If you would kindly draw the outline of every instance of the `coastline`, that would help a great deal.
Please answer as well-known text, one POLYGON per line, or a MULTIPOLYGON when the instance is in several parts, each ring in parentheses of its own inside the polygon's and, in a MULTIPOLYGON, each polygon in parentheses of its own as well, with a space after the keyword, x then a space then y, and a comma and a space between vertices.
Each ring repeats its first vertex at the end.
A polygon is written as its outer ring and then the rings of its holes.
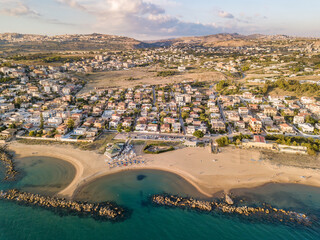
POLYGON ((177 175, 181 177, 194 187, 198 192, 207 197, 212 197, 220 192, 228 192, 233 189, 240 188, 252 188, 264 185, 270 183, 290 183, 301 184, 320 187, 320 169, 306 169, 294 167, 274 165, 269 162, 259 160, 261 154, 256 150, 242 150, 229 148, 218 154, 211 154, 206 148, 186 148, 157 155, 143 155, 142 158, 146 161, 145 165, 139 165, 110 169, 105 162, 105 156, 93 152, 76 149, 70 146, 35 145, 31 146, 14 142, 9 145, 10 150, 16 151, 15 158, 19 158, 37 156, 55 157, 70 163, 75 167, 76 171, 75 177, 69 185, 56 195, 68 198, 73 198, 80 188, 95 181, 99 178, 109 175, 125 171, 146 169, 147 170, 157 170, 169 172, 177 175))

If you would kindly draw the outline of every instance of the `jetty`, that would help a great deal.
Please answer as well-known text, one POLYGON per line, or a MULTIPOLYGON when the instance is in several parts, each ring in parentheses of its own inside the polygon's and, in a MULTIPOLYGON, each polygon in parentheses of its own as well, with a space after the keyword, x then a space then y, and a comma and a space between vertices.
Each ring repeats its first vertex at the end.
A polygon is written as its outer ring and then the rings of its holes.
POLYGON ((12 189, 7 191, 0 191, 0 199, 6 200, 19 203, 28 206, 34 206, 52 210, 52 211, 61 215, 72 215, 92 217, 93 219, 103 221, 122 221, 126 219, 130 216, 131 211, 121 207, 116 204, 112 202, 90 203, 77 201, 73 201, 60 198, 53 197, 43 196, 36 194, 25 192, 21 192, 15 189, 12 189))
POLYGON ((263 204, 263 207, 237 206, 231 205, 225 202, 219 201, 209 201, 199 200, 189 197, 182 197, 174 195, 164 194, 160 194, 158 195, 154 195, 151 197, 151 201, 154 205, 172 207, 191 210, 196 210, 202 212, 215 213, 233 214, 246 217, 251 220, 258 219, 265 220, 271 222, 296 223, 304 225, 310 226, 312 223, 311 219, 305 214, 275 208, 269 205, 263 204))
POLYGON ((6 174, 4 178, 4 180, 9 181, 14 181, 16 176, 18 172, 15 169, 14 163, 12 159, 13 157, 9 152, 6 145, 2 145, 1 147, 0 145, 0 160, 4 165, 6 170, 6 174))

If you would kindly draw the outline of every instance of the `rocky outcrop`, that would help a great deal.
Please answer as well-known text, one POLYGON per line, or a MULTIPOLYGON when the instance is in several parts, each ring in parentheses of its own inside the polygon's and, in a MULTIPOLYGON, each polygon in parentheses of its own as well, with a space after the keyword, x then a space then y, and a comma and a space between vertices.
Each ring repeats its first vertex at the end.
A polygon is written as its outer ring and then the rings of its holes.
POLYGON ((74 201, 54 197, 42 196, 38 194, 34 194, 25 192, 21 192, 15 189, 13 189, 6 191, 0 191, 0 199, 2 199, 20 203, 25 205, 42 207, 64 215, 73 215, 86 216, 91 217, 97 220, 101 220, 118 221, 124 220, 130 215, 130 211, 127 210, 111 202, 93 203, 74 201))
POLYGON ((291 211, 287 211, 282 209, 277 209, 265 204, 261 207, 239 206, 232 206, 224 202, 216 201, 207 201, 199 200, 187 197, 183 197, 165 194, 155 195, 151 197, 152 203, 159 206, 178 207, 178 208, 196 210, 203 212, 213 212, 228 214, 234 214, 246 217, 250 217, 250 219, 260 219, 269 221, 274 222, 274 221, 292 223, 297 223, 305 225, 311 225, 311 220, 307 215, 291 211))

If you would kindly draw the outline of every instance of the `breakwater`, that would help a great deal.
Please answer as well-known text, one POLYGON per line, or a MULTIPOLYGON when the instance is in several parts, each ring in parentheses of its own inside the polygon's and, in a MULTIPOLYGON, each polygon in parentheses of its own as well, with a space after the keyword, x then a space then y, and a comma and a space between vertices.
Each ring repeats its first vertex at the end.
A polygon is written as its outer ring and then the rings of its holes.
POLYGON ((275 208, 269 205, 263 204, 263 207, 238 206, 230 205, 221 201, 210 201, 198 200, 193 198, 187 197, 182 197, 173 195, 165 194, 161 194, 159 195, 153 195, 151 198, 152 203, 159 206, 175 207, 183 209, 197 210, 202 212, 215 213, 234 214, 247 217, 251 220, 258 219, 274 222, 292 223, 296 223, 309 226, 312 224, 312 220, 305 214, 275 208))
POLYGON ((105 220, 114 221, 120 221, 124 220, 130 216, 130 211, 121 207, 116 204, 111 202, 91 203, 76 201, 67 200, 62 198, 43 196, 36 194, 24 192, 19 192, 21 191, 14 189, 6 191, 0 191, 0 199, 16 202, 24 205, 31 206, 35 206, 48 209, 61 215, 71 215, 86 216, 94 218, 96 220, 107 221, 105 220))
POLYGON ((14 181, 16 176, 18 172, 15 169, 14 163, 12 159, 13 158, 11 154, 9 152, 5 144, 4 146, 0 146, 0 160, 4 165, 6 170, 6 174, 5 175, 4 180, 9 181, 14 181))

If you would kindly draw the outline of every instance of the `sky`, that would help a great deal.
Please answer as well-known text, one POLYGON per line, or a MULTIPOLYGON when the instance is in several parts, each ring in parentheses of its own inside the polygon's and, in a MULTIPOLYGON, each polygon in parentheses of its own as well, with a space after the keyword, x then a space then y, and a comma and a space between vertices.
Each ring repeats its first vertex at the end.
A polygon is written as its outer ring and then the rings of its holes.
POLYGON ((294 36, 320 37, 320 0, 0 0, 0 33, 10 32, 53 35, 66 34, 82 34, 99 33, 126 36, 142 40, 150 40, 163 39, 186 36, 200 36, 220 33, 259 34, 282 34, 294 36))

